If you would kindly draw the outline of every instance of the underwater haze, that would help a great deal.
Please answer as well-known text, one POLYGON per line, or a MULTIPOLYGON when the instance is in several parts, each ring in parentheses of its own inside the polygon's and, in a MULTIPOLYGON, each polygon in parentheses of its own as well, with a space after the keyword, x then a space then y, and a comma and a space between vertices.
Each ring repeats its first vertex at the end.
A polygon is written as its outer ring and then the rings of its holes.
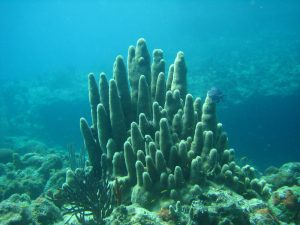
POLYGON ((134 46, 139 37, 145 38, 150 54, 155 47, 163 49, 167 67, 172 63, 178 51, 184 51, 188 70, 188 82, 189 92, 204 99, 207 91, 214 86, 222 91, 224 98, 218 105, 218 119, 224 126, 228 134, 230 146, 235 149, 238 156, 262 169, 272 165, 279 166, 288 161, 300 161, 300 25, 300 2, 296 0, 254 0, 202 1, 198 0, 122 1, 94 0, 88 1, 48 0, 42 1, 0 0, 0 143, 2 148, 11 148, 26 152, 31 150, 26 146, 39 145, 55 148, 64 148, 69 144, 73 144, 79 149, 83 144, 79 127, 79 117, 90 118, 87 85, 87 76, 91 71, 97 75, 104 71, 111 78, 113 63, 116 56, 120 54, 126 59, 129 44, 134 46))
POLYGON ((0 0, 0 225, 26 224, 53 225, 138 225, 284 225, 300 225, 300 0, 25 0, 0 0))

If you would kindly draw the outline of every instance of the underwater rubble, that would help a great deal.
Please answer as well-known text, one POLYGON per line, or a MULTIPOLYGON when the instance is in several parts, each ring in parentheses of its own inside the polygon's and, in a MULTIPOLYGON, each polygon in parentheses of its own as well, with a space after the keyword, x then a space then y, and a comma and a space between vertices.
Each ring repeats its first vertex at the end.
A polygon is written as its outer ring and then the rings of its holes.
POLYGON ((0 200, 6 199, 13 194, 21 194, 26 193, 30 197, 34 199, 38 197, 43 193, 52 189, 56 189, 63 183, 65 171, 64 161, 61 158, 57 153, 53 153, 44 155, 37 153, 32 152, 21 156, 17 153, 12 153, 10 162, 4 164, 0 157, 0 200))
POLYGON ((85 118, 80 118, 80 127, 88 158, 86 163, 78 163, 76 167, 66 163, 67 159, 66 153, 28 153, 21 156, 9 150, 4 151, 0 156, 0 186, 1 190, 0 217, 1 224, 115 224, 136 224, 146 225, 150 224, 191 225, 205 224, 210 225, 257 225, 300 224, 300 214, 299 163, 288 163, 279 168, 269 168, 263 176, 252 165, 239 165, 235 160, 235 151, 229 146, 227 134, 223 126, 217 119, 217 102, 208 94, 203 102, 199 97, 194 98, 188 91, 187 78, 187 69, 183 52, 178 52, 174 62, 165 73, 166 62, 163 57, 163 51, 157 48, 153 52, 152 64, 145 40, 140 38, 135 46, 130 46, 128 52, 127 67, 122 56, 117 56, 113 68, 113 79, 108 80, 105 74, 101 73, 98 86, 95 74, 88 74, 89 98, 91 110, 91 126, 85 118))
POLYGON ((1 154, 0 159, 0 224, 27 224, 53 224, 60 221, 63 219, 59 208, 52 203, 45 195, 48 192, 54 191, 61 186, 65 178, 67 159, 64 155, 59 155, 57 151, 53 152, 50 151, 42 153, 38 153, 39 149, 34 153, 35 149, 31 149, 33 152, 22 155, 11 149, 0 149, 1 154))

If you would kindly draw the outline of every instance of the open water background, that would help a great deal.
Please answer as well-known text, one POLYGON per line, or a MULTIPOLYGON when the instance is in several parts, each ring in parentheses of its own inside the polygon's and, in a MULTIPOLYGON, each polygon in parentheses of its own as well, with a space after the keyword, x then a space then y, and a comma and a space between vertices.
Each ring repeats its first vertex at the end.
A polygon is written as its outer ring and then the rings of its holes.
POLYGON ((139 37, 145 37, 150 53, 155 48, 163 48, 168 65, 173 62, 176 52, 180 50, 185 52, 189 73, 190 92, 203 98, 210 87, 216 86, 224 92, 226 98, 219 106, 218 116, 228 133, 231 147, 235 148, 238 156, 246 156, 249 161, 261 169, 274 164, 278 166, 287 161, 300 161, 300 98, 299 94, 300 78, 300 1, 284 0, 259 0, 198 1, 194 0, 126 1, 93 0, 89 1, 27 0, 1 0, 0 5, 0 127, 0 144, 6 145, 5 136, 26 136, 42 140, 52 145, 65 146, 69 143, 82 144, 78 125, 79 117, 84 116, 90 118, 89 113, 86 76, 90 72, 99 73, 104 70, 110 77, 114 58, 121 53, 126 59, 128 46, 134 44, 139 37), (235 74, 244 74, 242 77, 235 74))

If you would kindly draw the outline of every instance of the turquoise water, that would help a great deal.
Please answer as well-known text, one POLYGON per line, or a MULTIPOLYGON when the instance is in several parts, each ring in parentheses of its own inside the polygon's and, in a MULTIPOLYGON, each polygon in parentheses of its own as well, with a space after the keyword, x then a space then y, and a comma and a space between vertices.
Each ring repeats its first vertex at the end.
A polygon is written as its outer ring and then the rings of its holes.
POLYGON ((78 147, 82 145, 78 122, 81 116, 89 118, 86 77, 89 72, 99 73, 104 70, 111 77, 112 63, 117 55, 121 54, 126 58, 128 45, 134 45, 139 37, 145 37, 150 52, 155 48, 162 48, 168 65, 172 63, 178 50, 184 50, 187 62, 190 92, 203 98, 207 90, 214 86, 220 88, 226 96, 224 101, 219 104, 219 118, 228 132, 230 143, 239 156, 245 156, 261 169, 271 165, 280 165, 287 161, 300 161, 299 103, 300 77, 300 5, 298 1, 233 1, 157 1, 61 1, 16 1, 1 0, 0 5, 0 104, 0 135, 1 147, 13 147, 18 145, 10 137, 26 137, 38 140, 50 146, 65 146, 72 142, 78 147))

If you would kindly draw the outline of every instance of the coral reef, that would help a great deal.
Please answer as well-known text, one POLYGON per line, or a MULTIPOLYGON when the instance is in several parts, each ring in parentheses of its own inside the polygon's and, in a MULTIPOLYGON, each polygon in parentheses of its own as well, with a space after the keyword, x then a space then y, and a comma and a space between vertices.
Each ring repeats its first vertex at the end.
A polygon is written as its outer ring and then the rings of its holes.
POLYGON ((167 208, 162 208, 155 212, 149 211, 137 204, 134 204, 126 206, 123 205, 115 209, 111 215, 106 220, 106 224, 151 224, 176 225, 180 224, 197 225, 205 224, 209 225, 234 224, 238 225, 243 224, 249 224, 280 225, 276 218, 266 210, 269 210, 267 204, 262 201, 257 199, 247 200, 241 196, 225 188, 217 187, 211 187, 204 191, 199 198, 188 205, 184 205, 179 202, 172 204, 167 208))
POLYGON ((24 194, 21 195, 15 194, 9 198, 5 200, 0 203, 0 217, 1 225, 11 225, 16 224, 20 225, 35 224, 41 225, 58 224, 62 219, 59 208, 58 208, 50 201, 44 198, 39 198, 33 201, 32 201, 28 195, 24 194))
POLYGON ((89 160, 83 168, 68 170, 65 182, 57 192, 52 193, 52 199, 58 206, 63 207, 67 216, 75 216, 80 223, 105 224, 224 224, 281 224, 276 214, 264 201, 271 196, 271 185, 258 176, 257 171, 249 165, 240 167, 235 161, 234 150, 229 147, 227 135, 217 117, 216 109, 218 101, 211 99, 211 93, 207 95, 204 101, 189 94, 187 86, 187 70, 183 53, 179 51, 174 62, 169 68, 167 77, 165 74, 165 63, 162 50, 153 50, 153 63, 150 65, 150 56, 144 39, 139 39, 136 46, 130 46, 128 51, 127 68, 121 55, 116 58, 113 68, 113 79, 108 81, 105 74, 101 72, 98 87, 97 80, 93 74, 88 74, 89 99, 91 110, 91 126, 85 118, 80 118, 80 127, 89 160))
MULTIPOLYGON (((53 152, 45 152, 47 146, 43 143, 26 138, 5 137, 6 143, 11 143, 12 148, 0 148, 0 224, 112 224, 142 224, 237 225, 256 225, 299 224, 300 212, 299 163, 288 163, 279 168, 269 168, 263 177, 250 165, 239 166, 235 158, 235 151, 229 146, 227 135, 217 117, 217 105, 224 96, 217 88, 209 90, 204 101, 189 94, 187 82, 187 69, 183 52, 178 52, 174 62, 166 72, 163 50, 155 49, 151 58, 144 39, 139 39, 136 46, 130 46, 128 51, 127 66, 122 56, 117 56, 113 66, 113 78, 109 81, 105 74, 101 72, 98 85, 94 74, 88 74, 89 98, 91 113, 91 126, 85 118, 80 118, 80 128, 85 146, 78 155, 71 144, 64 153, 55 148, 53 152), (86 150, 89 161, 84 162, 86 150)), ((57 93, 64 93, 62 84, 57 93)))
MULTIPOLYGON (((73 112, 84 103, 84 94, 85 87, 84 82, 84 77, 72 70, 66 69, 60 71, 53 71, 34 78, 30 76, 15 80, 7 79, 1 80, 0 87, 0 102, 1 106, 0 111, 0 145, 4 147, 30 152, 30 145, 38 145, 37 140, 44 143, 41 147, 45 148, 45 143, 48 145, 58 145, 60 144, 65 145, 65 140, 75 140, 73 131, 76 127, 75 123, 72 127, 73 122, 68 110, 73 107, 73 112), (61 135, 55 126, 63 120, 66 126, 61 135), (65 132, 68 126, 70 132, 65 132), (68 83, 67 87, 62 82, 68 83)), ((76 115, 74 115, 74 120, 76 119, 76 115)))
POLYGON ((221 88, 226 88, 226 96, 234 96, 234 98, 226 98, 226 102, 237 104, 242 103, 252 97, 272 96, 285 97, 298 95, 300 87, 300 79, 299 52, 295 50, 299 47, 299 39, 288 38, 288 40, 282 41, 269 39, 268 35, 257 38, 243 42, 231 37, 221 42, 211 41, 203 48, 202 43, 197 44, 193 42, 191 48, 191 55, 197 49, 201 49, 202 57, 190 55, 189 65, 191 73, 189 77, 191 94, 199 95, 203 95, 206 90, 216 85, 221 88))
POLYGON ((288 162, 290 163, 286 163, 279 168, 274 167, 270 167, 265 171, 265 175, 264 178, 268 183, 272 185, 272 189, 276 190, 281 187, 286 186, 300 185, 300 163, 298 162, 288 162))
POLYGON ((269 207, 272 212, 279 220, 291 224, 289 223, 299 224, 300 222, 300 187, 298 186, 286 187, 288 186, 284 186, 273 192, 271 197, 268 202, 269 207))
MULTIPOLYGON (((11 146, 8 148, 10 148, 21 154, 36 152, 44 152, 49 150, 51 148, 43 142, 43 141, 32 138, 30 138, 27 136, 5 136, 3 142, 4 142, 3 146, 11 146)), ((58 149, 54 149, 52 150, 56 150, 58 149)))
POLYGON ((225 184, 246 198, 261 197, 268 197, 270 190, 266 182, 255 177, 255 169, 248 165, 241 168, 234 162, 234 150, 229 148, 227 135, 223 130, 223 125, 217 122, 216 104, 208 94, 203 104, 200 98, 195 98, 187 92, 187 70, 183 52, 178 52, 175 61, 170 67, 167 80, 164 73, 164 62, 162 50, 153 50, 153 62, 151 66, 145 39, 139 39, 136 46, 130 46, 128 52, 128 75, 127 75, 123 58, 119 55, 114 63, 113 78, 108 82, 103 72, 100 76, 99 89, 94 74, 89 74, 89 95, 92 119, 91 128, 85 119, 81 118, 80 126, 91 165, 95 171, 99 170, 103 158, 113 179, 117 178, 123 187, 124 197, 147 208, 156 208, 164 204, 171 204, 167 200, 190 202, 192 198, 202 193, 200 186, 208 185, 212 182, 225 184))
POLYGON ((26 193, 33 199, 35 199, 45 192, 56 189, 61 186, 64 180, 65 175, 64 162, 61 157, 57 154, 49 154, 28 153, 22 156, 13 152, 11 161, 5 164, 0 164, 0 200, 6 199, 15 193, 20 194, 26 193))

